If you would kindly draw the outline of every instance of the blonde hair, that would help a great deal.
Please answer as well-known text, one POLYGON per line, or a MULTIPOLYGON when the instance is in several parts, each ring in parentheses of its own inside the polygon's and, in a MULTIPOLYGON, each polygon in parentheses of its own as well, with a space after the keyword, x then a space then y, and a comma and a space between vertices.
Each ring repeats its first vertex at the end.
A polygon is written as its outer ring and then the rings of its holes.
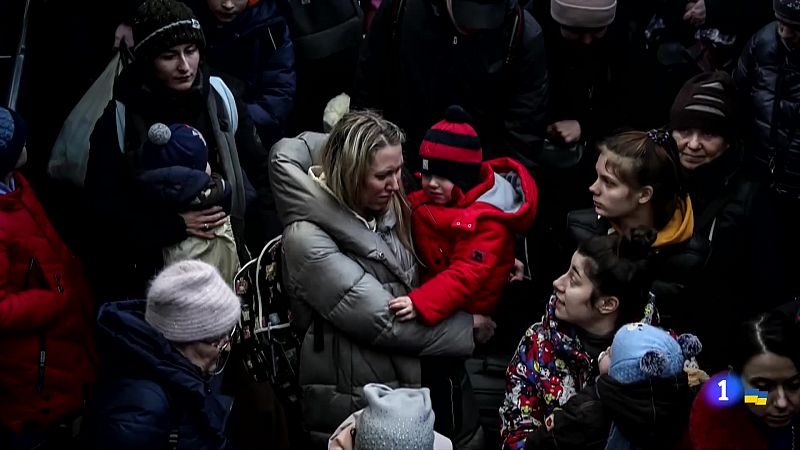
MULTIPOLYGON (((322 149, 322 166, 328 187, 336 199, 344 206, 356 212, 360 212, 360 200, 364 185, 376 152, 388 146, 401 145, 405 140, 405 135, 399 127, 372 111, 354 111, 346 114, 336 123, 322 149)), ((408 248, 412 250, 410 231, 410 210, 401 181, 399 190, 394 195, 390 205, 397 218, 399 238, 408 248)))

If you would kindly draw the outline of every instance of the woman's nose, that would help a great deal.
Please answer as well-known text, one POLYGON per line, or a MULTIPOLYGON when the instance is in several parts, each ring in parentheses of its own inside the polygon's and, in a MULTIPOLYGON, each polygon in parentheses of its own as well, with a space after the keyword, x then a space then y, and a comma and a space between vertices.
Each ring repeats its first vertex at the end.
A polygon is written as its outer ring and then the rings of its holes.
POLYGON ((788 407, 788 400, 785 392, 782 386, 779 386, 777 390, 775 403, 775 407, 779 409, 784 409, 788 407))
POLYGON ((400 173, 393 175, 390 178, 389 183, 387 187, 387 189, 393 192, 398 191, 400 187, 401 177, 400 173))
POLYGON ((563 287, 564 285, 563 280, 565 279, 566 275, 566 273, 555 280, 553 282, 553 288, 559 292, 563 292, 564 291, 563 287))
POLYGON ((597 179, 591 186, 590 184, 589 191, 594 195, 599 195, 599 179, 597 179))

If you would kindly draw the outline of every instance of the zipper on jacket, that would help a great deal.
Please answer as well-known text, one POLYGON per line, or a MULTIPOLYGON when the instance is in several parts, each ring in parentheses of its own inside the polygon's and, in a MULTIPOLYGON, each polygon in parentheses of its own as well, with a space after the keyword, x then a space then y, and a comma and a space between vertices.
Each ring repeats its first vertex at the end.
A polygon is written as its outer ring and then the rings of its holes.
POLYGON ((45 377, 46 351, 46 342, 44 330, 39 333, 39 344, 40 348, 39 355, 39 360, 37 374, 37 378, 36 391, 41 393, 44 387, 45 377))

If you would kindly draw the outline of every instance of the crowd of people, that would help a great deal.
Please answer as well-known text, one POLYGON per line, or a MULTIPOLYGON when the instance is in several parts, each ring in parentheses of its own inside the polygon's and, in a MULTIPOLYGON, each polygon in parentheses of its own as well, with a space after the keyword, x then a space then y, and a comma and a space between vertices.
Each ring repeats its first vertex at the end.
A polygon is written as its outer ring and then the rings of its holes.
POLYGON ((800 265, 800 3, 796 0, 666 0, 402 0, 309 2, 268 0, 124 0, 113 41, 126 63, 114 81, 113 93, 87 138, 85 179, 69 188, 72 227, 51 220, 26 174, 28 122, 13 109, 0 109, 0 339, 8 350, 0 371, 0 448, 15 449, 475 449, 794 449, 800 418, 800 291, 793 277, 800 265), (241 302, 237 273, 279 235, 278 290, 289 302, 292 329, 301 342, 296 359, 297 411, 242 353, 250 312, 241 302), (498 348, 508 362, 493 431, 482 423, 467 360, 498 348), (503 330, 523 336, 508 344, 497 339, 503 330))

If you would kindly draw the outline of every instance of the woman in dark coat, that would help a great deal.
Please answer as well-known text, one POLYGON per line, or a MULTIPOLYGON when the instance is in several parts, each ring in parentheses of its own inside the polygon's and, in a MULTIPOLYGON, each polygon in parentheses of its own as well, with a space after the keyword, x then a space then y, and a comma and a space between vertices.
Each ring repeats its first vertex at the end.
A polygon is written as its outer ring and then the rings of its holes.
POLYGON ((732 324, 737 324, 776 305, 769 302, 785 298, 783 294, 784 269, 780 259, 780 250, 774 231, 778 224, 775 212, 766 189, 761 183, 747 178, 743 172, 743 149, 737 138, 736 127, 735 88, 728 74, 721 72, 702 73, 687 81, 676 98, 671 111, 670 126, 677 144, 680 164, 687 172, 687 188, 692 199, 695 213, 695 232, 707 238, 711 246, 700 295, 703 300, 695 305, 704 309, 696 315, 698 319, 691 331, 699 335, 705 347, 701 360, 702 368, 713 372, 723 369, 728 362, 725 352, 728 346, 727 336, 732 324), (708 321, 709 314, 714 314, 715 320, 708 321))
POLYGON ((242 264, 248 259, 244 239, 245 191, 250 181, 262 199, 270 196, 267 168, 268 154, 257 141, 255 130, 246 111, 239 112, 233 96, 221 80, 211 77, 202 60, 205 40, 200 25, 188 7, 172 0, 151 0, 140 6, 133 28, 136 44, 133 51, 136 61, 124 69, 115 83, 114 97, 95 126, 92 136, 85 185, 92 210, 93 244, 88 252, 90 271, 100 299, 141 298, 147 281, 163 266, 160 249, 181 241, 190 235, 208 239, 214 239, 213 229, 223 224, 226 214, 218 207, 179 214, 155 208, 134 192, 133 179, 140 170, 140 150, 150 126, 155 123, 184 123, 198 130, 206 138, 212 171, 221 174, 232 187, 231 219, 242 264), (113 244, 115 264, 108 264, 108 244, 113 244))
POLYGON ((101 308, 98 320, 98 329, 102 362, 100 385, 85 417, 82 448, 91 449, 127 450, 164 449, 223 450, 231 448, 226 425, 232 404, 232 399, 220 393, 219 375, 223 370, 241 311, 239 300, 214 268, 204 262, 184 260, 169 266, 154 279, 145 299, 108 303, 101 308))

